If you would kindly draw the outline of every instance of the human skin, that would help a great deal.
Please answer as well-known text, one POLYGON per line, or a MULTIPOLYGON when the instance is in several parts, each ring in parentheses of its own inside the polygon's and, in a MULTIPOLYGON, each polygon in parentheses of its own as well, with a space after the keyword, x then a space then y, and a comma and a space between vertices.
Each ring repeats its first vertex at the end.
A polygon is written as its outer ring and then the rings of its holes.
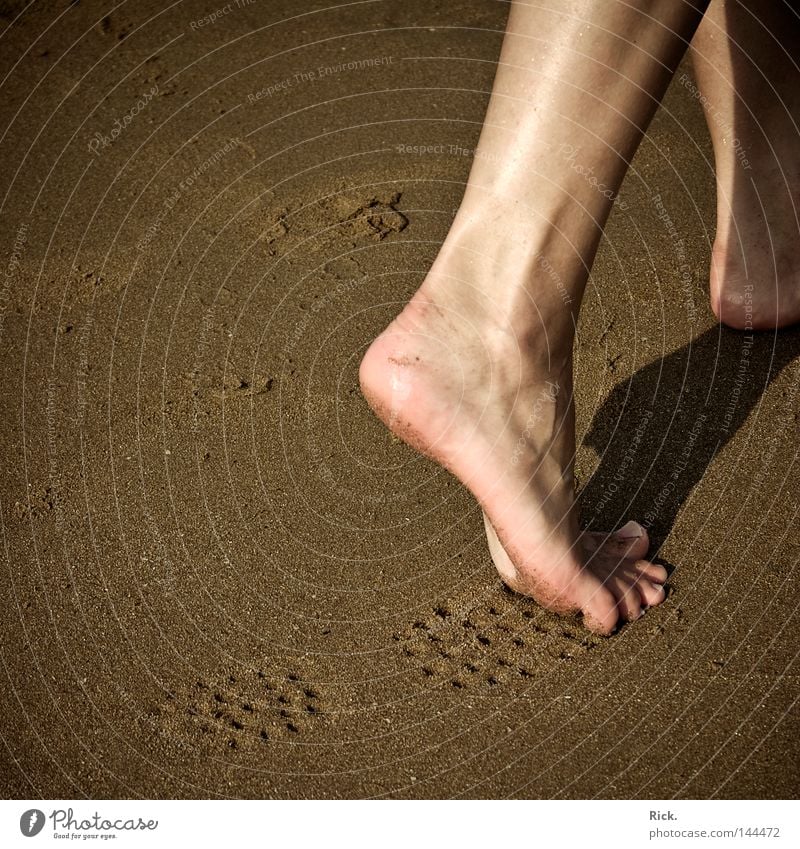
POLYGON ((690 52, 714 148, 717 189, 717 223, 711 263, 710 288, 712 310, 723 323, 738 329, 769 330, 800 322, 800 143, 800 7, 777 0, 748 0, 733 2, 713 0, 693 40, 690 52))
POLYGON ((575 325, 590 267, 615 197, 636 148, 702 17, 704 7, 671 0, 635 0, 629 3, 585 0, 567 5, 513 3, 490 102, 462 204, 429 274, 406 308, 371 345, 360 366, 361 386, 370 406, 395 434, 457 475, 483 507, 491 553, 502 578, 512 588, 561 613, 580 611, 589 629, 605 634, 664 600, 665 569, 644 559, 650 546, 645 529, 630 521, 618 533, 581 533, 572 479, 575 448, 572 359, 575 325))

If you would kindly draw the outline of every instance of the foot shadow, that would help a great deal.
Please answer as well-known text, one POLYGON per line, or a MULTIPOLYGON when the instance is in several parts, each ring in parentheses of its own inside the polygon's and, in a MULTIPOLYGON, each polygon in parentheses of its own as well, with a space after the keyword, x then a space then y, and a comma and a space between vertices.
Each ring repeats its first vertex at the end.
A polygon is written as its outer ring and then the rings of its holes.
POLYGON ((660 548, 686 500, 710 464, 761 401, 767 387, 785 367, 800 355, 800 327, 773 333, 746 333, 715 326, 673 353, 640 369, 628 380, 618 383, 596 412, 584 440, 601 458, 600 466, 579 494, 584 523, 598 530, 616 528, 632 517, 648 528, 654 550, 660 548))

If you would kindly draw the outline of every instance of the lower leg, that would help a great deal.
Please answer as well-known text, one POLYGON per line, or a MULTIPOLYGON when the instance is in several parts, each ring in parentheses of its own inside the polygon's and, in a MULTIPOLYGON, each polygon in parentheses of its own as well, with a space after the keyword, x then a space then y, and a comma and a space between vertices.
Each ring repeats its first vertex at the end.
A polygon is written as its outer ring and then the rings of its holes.
POLYGON ((702 14, 683 1, 649 0, 613 3, 589 0, 569 5, 569 13, 513 2, 492 96, 463 202, 431 271, 407 308, 371 346, 361 366, 361 383, 368 402, 394 432, 456 474, 483 506, 494 560, 506 583, 558 611, 582 610, 588 627, 608 634, 621 616, 632 619, 663 598, 664 570, 640 559, 649 547, 643 528, 627 528, 622 536, 580 535, 574 500, 572 468, 575 447, 572 370, 574 327, 588 273, 606 220, 627 166, 702 14))
POLYGON ((717 225, 710 280, 712 309, 723 322, 739 329, 771 329, 800 321, 800 254, 797 248, 800 225, 800 18, 797 11, 779 0, 713 0, 692 42, 692 58, 715 153, 717 185, 717 225))

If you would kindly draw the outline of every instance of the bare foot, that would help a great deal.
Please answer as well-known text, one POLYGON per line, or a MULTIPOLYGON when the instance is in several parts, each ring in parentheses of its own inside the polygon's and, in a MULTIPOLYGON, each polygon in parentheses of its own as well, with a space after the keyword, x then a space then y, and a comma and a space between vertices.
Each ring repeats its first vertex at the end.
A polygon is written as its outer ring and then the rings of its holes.
POLYGON ((575 322, 603 227, 629 162, 702 14, 693 4, 651 0, 644 4, 586 4, 579 15, 539 5, 513 1, 493 90, 464 196, 436 262, 412 301, 370 347, 361 364, 360 379, 365 398, 393 433, 455 474, 474 495, 488 518, 487 532, 494 560, 505 582, 555 612, 581 612, 589 629, 606 634, 664 598, 665 569, 644 560, 649 540, 630 525, 619 535, 580 534, 574 495, 575 426, 572 393, 572 350, 575 322))
MULTIPOLYGON (((631 621, 639 618, 645 610, 661 603, 665 597, 664 584, 667 578, 666 569, 645 559, 650 546, 647 530, 634 521, 630 521, 615 533, 585 532, 579 536, 578 547, 581 558, 587 566, 614 594, 617 600, 620 618, 631 621)), ((515 567, 499 540, 488 517, 484 512, 484 520, 490 552, 497 569, 506 584, 519 591, 526 592, 518 586, 515 567)))
POLYGON ((710 282, 711 306, 720 321, 734 328, 758 330, 784 327, 800 321, 800 159, 797 128, 800 123, 800 90, 796 60, 800 46, 800 23, 791 7, 768 0, 726 4, 713 0, 692 42, 693 60, 714 149, 717 184, 717 232, 713 249, 710 282))
MULTIPOLYGON (((722 187, 718 192, 719 198, 717 234, 713 248, 710 278, 711 307, 719 320, 730 327, 745 330, 765 330, 785 327, 800 321, 800 261, 798 216, 800 212, 800 179, 781 172, 781 168, 771 155, 753 165, 752 183, 749 174, 742 175, 727 194, 722 187)), ((716 157, 733 155, 730 150, 725 150, 716 157)))
POLYGON ((470 489, 484 510, 491 553, 502 578, 511 588, 535 598, 542 606, 561 613, 582 612, 586 626, 597 633, 610 634, 622 619, 637 619, 645 607, 659 604, 664 598, 665 569, 644 560, 649 544, 645 530, 631 522, 617 534, 580 534, 575 507, 572 467, 575 449, 571 346, 558 357, 545 339, 518 339, 505 327, 487 325, 481 317, 495 314, 455 297, 442 298, 442 262, 438 265, 399 317, 373 342, 360 366, 362 392, 375 412, 396 435, 455 474, 470 489))

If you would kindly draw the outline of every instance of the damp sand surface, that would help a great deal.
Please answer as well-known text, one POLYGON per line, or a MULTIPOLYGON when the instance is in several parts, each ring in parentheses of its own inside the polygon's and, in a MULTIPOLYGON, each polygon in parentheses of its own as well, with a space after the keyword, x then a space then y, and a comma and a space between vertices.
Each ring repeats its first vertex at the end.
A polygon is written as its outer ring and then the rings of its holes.
POLYGON ((684 85, 674 83, 634 162, 593 270, 576 346, 579 451, 575 464, 584 523, 603 529, 633 517, 649 525, 655 554, 672 572, 665 604, 605 641, 501 588, 487 553, 479 509, 456 480, 391 437, 366 406, 356 380, 360 355, 418 287, 448 229, 472 161, 504 26, 502 3, 384 2, 332 8, 262 0, 198 25, 214 9, 147 2, 105 12, 98 3, 37 3, 10 25, 21 3, 3 3, 3 197, 0 231, 4 259, 0 345, 2 558, 2 794, 15 797, 794 797, 797 790, 797 563, 798 331, 753 337, 718 329, 706 304, 706 280, 715 213, 710 146, 700 109, 684 85))

